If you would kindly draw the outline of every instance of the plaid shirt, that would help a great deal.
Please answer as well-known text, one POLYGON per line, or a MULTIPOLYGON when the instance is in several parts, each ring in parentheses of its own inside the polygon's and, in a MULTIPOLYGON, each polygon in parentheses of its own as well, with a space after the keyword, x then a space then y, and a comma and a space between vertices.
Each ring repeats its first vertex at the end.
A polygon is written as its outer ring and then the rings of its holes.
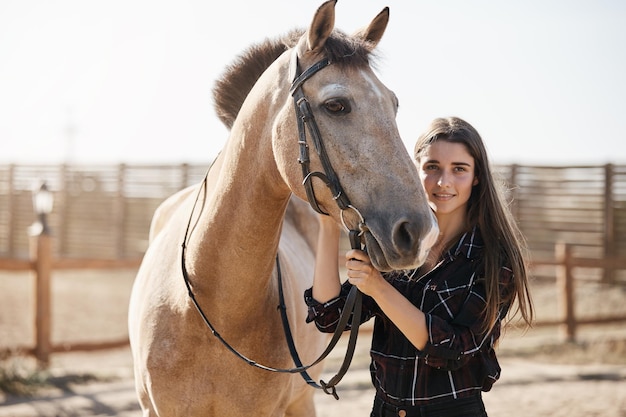
MULTIPOLYGON (((364 296, 362 321, 375 317, 371 349, 371 361, 370 370, 377 397, 389 403, 400 405, 417 405, 476 395, 483 391, 489 391, 500 375, 500 369, 493 346, 500 334, 500 319, 488 335, 481 331, 485 303, 485 288, 480 266, 482 258, 483 241, 479 230, 475 228, 470 232, 464 234, 453 248, 443 255, 441 260, 431 271, 424 273, 419 269, 408 271, 399 271, 383 274, 386 279, 425 314, 429 337, 424 350, 418 350, 382 312, 371 297, 364 296)), ((308 322, 314 321, 321 332, 333 332, 351 286, 346 280, 339 297, 322 304, 313 299, 311 288, 305 292, 305 300, 309 308, 308 322)), ((499 277, 502 290, 508 291, 513 278, 511 269, 503 266, 499 277)), ((500 312, 501 319, 506 313, 509 306, 503 306, 500 312)))

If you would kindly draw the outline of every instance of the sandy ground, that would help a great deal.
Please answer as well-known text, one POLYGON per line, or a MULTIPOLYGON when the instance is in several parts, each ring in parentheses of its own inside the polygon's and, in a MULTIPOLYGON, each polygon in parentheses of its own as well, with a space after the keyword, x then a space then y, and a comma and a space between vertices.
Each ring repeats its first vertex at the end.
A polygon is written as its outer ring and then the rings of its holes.
MULTIPOLYGON (((508 416, 626 417, 626 323, 612 325, 581 327, 576 344, 562 342, 558 329, 546 327, 536 328, 523 335, 510 330, 503 338, 498 352, 504 373, 491 392, 483 394, 490 417, 508 416)), ((130 352, 128 347, 89 353, 74 352, 53 355, 49 372, 56 385, 40 390, 31 397, 15 397, 0 393, 0 417, 41 416, 45 417, 104 416, 137 417, 141 415, 134 392, 130 352)), ((127 298, 134 274, 112 274, 103 278, 80 273, 54 276, 53 339, 78 341, 101 340, 104 334, 115 340, 126 333, 127 298)), ((352 366, 338 387, 339 401, 318 391, 315 398, 319 417, 369 416, 373 395, 368 372, 369 333, 361 333, 352 366)), ((26 276, 0 275, 0 347, 32 345, 32 282, 26 276)), ((580 293, 577 309, 587 314, 623 311, 626 305, 625 289, 592 287, 576 289, 580 293)), ((553 287, 536 290, 534 296, 540 318, 554 317, 558 310, 553 287)), ((336 372, 345 351, 341 343, 326 362, 327 379, 336 372)), ((29 358, 11 358, 11 362, 28 368, 29 358)), ((0 357, 0 371, 3 364, 0 357)))
MULTIPOLYGON (((510 349, 503 343, 501 349, 502 377, 490 392, 483 395, 489 416, 514 416, 576 417, 581 416, 626 417, 626 362, 614 364, 600 363, 585 363, 584 359, 555 363, 549 359, 561 349, 564 355, 571 356, 572 346, 557 344, 537 350, 534 344, 547 338, 526 335, 525 347, 510 349)), ((0 396, 0 417, 43 416, 47 417, 102 416, 137 417, 141 415, 135 396, 132 375, 130 353, 126 347, 97 353, 66 353, 53 356, 51 373, 57 376, 57 386, 45 390, 32 398, 0 396), (85 374, 96 379, 84 382, 85 374)), ((369 380, 367 350, 369 335, 363 333, 351 368, 338 387, 339 401, 319 391, 315 394, 318 417, 368 416, 373 395, 369 380)), ((335 372, 344 352, 343 346, 339 346, 327 362, 327 379, 335 372)), ((626 335, 623 329, 615 329, 615 335, 626 335)), ((510 344, 517 343, 522 339, 511 337, 510 344)))

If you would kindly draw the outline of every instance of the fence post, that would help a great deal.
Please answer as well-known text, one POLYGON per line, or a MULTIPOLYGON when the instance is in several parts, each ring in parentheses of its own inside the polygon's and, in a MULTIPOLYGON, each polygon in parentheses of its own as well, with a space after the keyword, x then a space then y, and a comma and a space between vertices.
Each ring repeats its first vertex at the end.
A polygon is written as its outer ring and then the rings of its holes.
POLYGON ((11 256, 15 256, 16 252, 16 243, 15 232, 17 221, 17 217, 16 215, 17 211, 15 183, 15 175, 16 167, 13 163, 8 166, 8 176, 7 180, 8 188, 6 191, 7 195, 7 216, 6 220, 8 249, 8 254, 11 256))
POLYGON ((561 314, 563 321, 563 333, 565 338, 568 342, 572 342, 576 340, 575 298, 574 297, 574 282, 572 273, 571 250, 571 246, 562 242, 555 243, 555 256, 557 263, 556 277, 557 279, 557 288, 559 295, 561 314))
MULTIPOLYGON (((604 258, 612 258, 616 256, 616 245, 615 222, 614 191, 615 172, 613 164, 605 164, 604 170, 605 172, 604 203, 604 207, 604 240, 603 244, 604 248, 604 258)), ((604 266, 602 280, 606 283, 612 283, 615 281, 616 271, 612 266, 608 267, 604 266)))
POLYGON ((33 190, 33 207, 38 219, 30 228, 30 256, 33 261, 35 278, 35 355, 40 367, 48 367, 51 350, 51 307, 50 278, 52 266, 52 239, 46 216, 52 211, 53 201, 53 195, 49 190, 45 181, 41 181, 33 190))
POLYGON ((50 280, 52 261, 51 236, 46 234, 40 234, 35 236, 31 236, 31 258, 34 262, 35 286, 35 356, 40 366, 45 367, 49 366, 49 358, 51 350, 51 311, 50 280))
POLYGON ((127 165, 122 163, 118 165, 117 184, 117 190, 115 198, 113 202, 113 215, 114 217, 113 221, 115 232, 115 249, 114 256, 117 258, 124 258, 126 254, 125 235, 126 202, 125 193, 125 184, 127 181, 127 165))

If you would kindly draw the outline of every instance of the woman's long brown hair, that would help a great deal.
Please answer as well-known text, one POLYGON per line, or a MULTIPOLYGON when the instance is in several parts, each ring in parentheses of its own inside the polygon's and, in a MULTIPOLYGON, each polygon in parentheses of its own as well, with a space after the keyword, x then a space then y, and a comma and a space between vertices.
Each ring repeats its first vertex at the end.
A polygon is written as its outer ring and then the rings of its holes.
POLYGON ((530 327, 534 314, 529 288, 527 272, 527 262, 528 256, 526 242, 511 212, 504 196, 504 184, 495 180, 491 170, 485 146, 478 132, 468 122, 456 117, 434 119, 427 131, 420 136, 415 146, 414 157, 418 163, 422 154, 429 145, 440 140, 463 144, 475 161, 475 174, 479 180, 473 188, 468 204, 468 226, 478 225, 485 245, 484 256, 484 268, 487 294, 484 331, 490 331, 497 321, 506 317, 499 317, 503 306, 516 306, 507 314, 510 321, 520 313, 522 320, 530 327), (504 289, 499 286, 500 269, 504 266, 511 266, 513 274, 512 288, 504 289))

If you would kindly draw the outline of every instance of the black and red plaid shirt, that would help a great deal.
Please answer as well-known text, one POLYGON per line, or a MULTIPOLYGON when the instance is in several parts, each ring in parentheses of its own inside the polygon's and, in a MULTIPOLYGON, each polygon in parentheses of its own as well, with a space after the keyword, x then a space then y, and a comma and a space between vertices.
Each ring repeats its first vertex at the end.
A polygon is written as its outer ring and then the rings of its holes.
MULTIPOLYGON (((429 336, 427 344, 423 350, 418 350, 382 312, 371 297, 364 296, 362 321, 375 317, 371 349, 371 361, 370 370, 377 397, 389 403, 400 405, 417 405, 477 395, 481 391, 489 391, 500 375, 500 368, 494 350, 494 344, 500 334, 500 319, 489 334, 484 334, 482 328, 484 319, 485 295, 484 279, 481 273, 483 242, 480 232, 475 229, 463 235, 459 240, 442 258, 436 267, 424 274, 420 269, 382 274, 386 279, 425 314, 429 336)), ((345 281, 339 297, 322 304, 313 299, 311 288, 305 292, 305 299, 309 309, 308 322, 314 321, 320 331, 329 332, 334 331, 351 285, 345 281)), ((502 267, 499 279, 503 292, 510 291, 513 276, 510 268, 502 267)), ((501 319, 506 313, 509 306, 503 306, 500 311, 501 319)))

